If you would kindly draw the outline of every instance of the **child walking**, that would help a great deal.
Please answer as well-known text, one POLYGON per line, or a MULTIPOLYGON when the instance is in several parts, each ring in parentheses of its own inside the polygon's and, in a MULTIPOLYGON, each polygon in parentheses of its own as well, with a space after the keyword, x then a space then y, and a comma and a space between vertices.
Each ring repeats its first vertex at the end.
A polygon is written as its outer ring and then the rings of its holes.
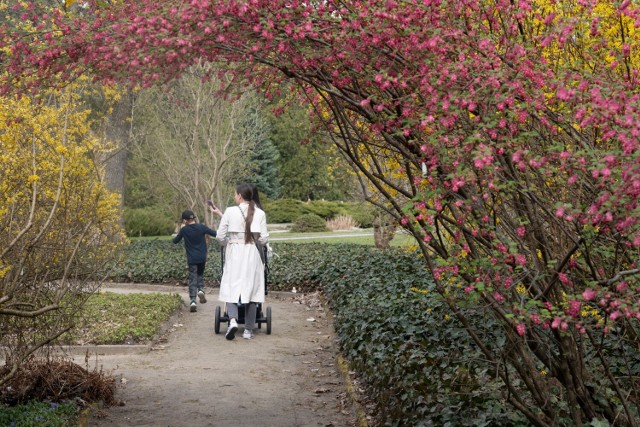
MULTIPOLYGON (((190 303, 190 312, 197 312, 196 296, 199 298, 200 303, 206 303, 206 299, 204 285, 204 273, 207 257, 207 245, 205 235, 216 236, 216 231, 203 224, 197 224, 195 214, 189 210, 185 210, 181 215, 183 223, 180 230, 173 240, 174 245, 178 243, 184 238, 184 243, 188 266, 188 280, 190 303)), ((214 212, 218 208, 209 208, 214 212)))

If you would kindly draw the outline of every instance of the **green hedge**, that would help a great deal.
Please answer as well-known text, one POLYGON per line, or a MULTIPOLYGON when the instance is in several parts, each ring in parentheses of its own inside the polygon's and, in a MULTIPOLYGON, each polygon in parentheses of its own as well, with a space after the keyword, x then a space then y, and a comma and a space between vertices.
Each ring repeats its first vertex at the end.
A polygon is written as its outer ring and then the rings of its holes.
MULTIPOLYGON (((393 426, 454 425, 458 426, 527 425, 519 414, 503 403, 499 384, 492 378, 492 371, 459 324, 449 316, 442 300, 433 290, 433 283, 418 256, 398 249, 382 251, 370 246, 353 245, 307 244, 276 242, 271 245, 276 255, 269 262, 269 282, 271 290, 290 290, 294 286, 300 291, 324 290, 336 317, 335 324, 341 350, 353 367, 365 389, 365 395, 375 405, 376 425, 393 426)), ((122 262, 112 270, 112 279, 149 282, 186 281, 187 272, 183 246, 160 240, 140 241, 131 243, 122 262)), ((468 317, 475 324, 486 325, 487 342, 505 342, 490 319, 484 319, 470 309, 468 317)), ((207 280, 216 283, 220 275, 220 254, 214 241, 205 273, 207 280)))
MULTIPOLYGON (((175 244, 169 239, 137 239, 132 241, 120 261, 108 267, 106 273, 110 281, 121 282, 148 283, 167 283, 186 282, 188 272, 185 251, 183 242, 175 244)), ((219 246, 217 240, 212 239, 209 250, 210 254, 205 271, 205 280, 215 281, 219 279, 220 273, 220 263, 219 246)))

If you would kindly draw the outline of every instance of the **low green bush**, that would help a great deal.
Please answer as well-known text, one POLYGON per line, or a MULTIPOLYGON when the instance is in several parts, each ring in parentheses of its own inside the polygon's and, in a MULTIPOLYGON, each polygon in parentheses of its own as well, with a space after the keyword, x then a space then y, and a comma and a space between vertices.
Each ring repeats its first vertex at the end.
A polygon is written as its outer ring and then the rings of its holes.
POLYGON ((360 228, 372 228, 373 224, 375 211, 370 205, 363 203, 350 203, 343 206, 344 211, 342 213, 349 216, 358 223, 360 228))
POLYGON ((329 231, 325 220, 321 217, 315 214, 306 214, 297 218, 291 226, 290 231, 295 233, 318 232, 329 231))
POLYGON ((291 223, 301 216, 307 214, 315 214, 326 220, 339 215, 347 215, 352 217, 359 224, 361 228, 368 228, 372 227, 374 215, 374 211, 373 207, 365 203, 359 202, 345 202, 318 200, 303 202, 299 200, 287 199, 282 199, 278 200, 264 200, 263 207, 267 215, 268 222, 272 224, 287 223, 291 223))
POLYGON ((298 200, 288 199, 280 199, 278 200, 269 200, 264 202, 263 207, 267 215, 267 219, 269 223, 277 224, 288 223, 292 223, 297 218, 305 213, 304 203, 298 200))
POLYGON ((306 202, 305 201, 304 206, 306 213, 313 214, 317 215, 325 220, 332 218, 344 212, 346 204, 341 202, 335 201, 316 200, 312 201, 306 202))
MULTIPOLYGON (((153 283, 186 283, 188 275, 186 256, 183 242, 176 244, 167 239, 155 239, 147 240, 137 239, 132 241, 119 261, 109 266, 106 273, 109 279, 116 282, 153 283)), ((219 251, 220 247, 216 239, 211 239, 209 249, 210 255, 205 268, 205 281, 219 281, 221 271, 219 251)))
POLYGON ((0 426, 23 427, 40 427, 44 426, 51 427, 63 427, 75 425, 77 421, 77 416, 78 408, 74 402, 65 402, 61 403, 47 402, 32 401, 14 406, 8 406, 0 405, 0 426))

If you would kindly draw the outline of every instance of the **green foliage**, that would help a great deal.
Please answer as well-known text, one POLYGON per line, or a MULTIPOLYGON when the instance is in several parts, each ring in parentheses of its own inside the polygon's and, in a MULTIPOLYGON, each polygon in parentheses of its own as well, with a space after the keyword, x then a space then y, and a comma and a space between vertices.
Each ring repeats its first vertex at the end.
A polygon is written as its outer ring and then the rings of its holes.
POLYGON ((345 203, 333 201, 316 200, 314 201, 306 202, 304 206, 307 213, 314 214, 326 220, 334 217, 344 212, 345 208, 345 203))
MULTIPOLYGON (((384 252, 371 248, 367 249, 344 247, 324 263, 319 279, 336 316, 336 328, 342 349, 361 379, 368 387, 367 394, 376 404, 379 425, 450 425, 468 426, 509 424, 509 409, 500 404, 500 395, 486 363, 459 323, 447 314, 447 308, 440 297, 435 293, 432 279, 417 255, 397 250, 384 252)), ((486 322, 490 319, 475 319, 486 322)))
MULTIPOLYGON (((169 239, 162 240, 158 239, 146 240, 137 239, 132 241, 126 250, 126 256, 109 267, 108 274, 112 281, 144 283, 153 283, 186 282, 188 274, 185 252, 183 243, 175 244, 169 239)), ((209 255, 205 270, 205 280, 217 280, 220 276, 220 266, 219 245, 216 240, 210 239, 209 255)))
POLYGON ((311 232, 328 231, 325 220, 321 217, 315 214, 305 214, 296 219, 291 227, 291 232, 311 232))
POLYGON ((344 203, 343 206, 344 211, 340 213, 351 216, 358 224, 360 228, 369 228, 373 227, 373 223, 375 215, 375 211, 373 207, 366 203, 344 203))
POLYGON ((73 330, 62 336, 61 342, 72 344, 125 344, 144 343, 151 340, 155 337, 163 323, 182 305, 182 299, 178 294, 142 293, 132 294, 99 293, 91 295, 83 308, 81 319, 73 330))
POLYGON ((156 206, 141 208, 125 209, 124 213, 125 227, 127 235, 131 237, 169 235, 174 231, 176 223, 174 217, 163 208, 156 206))
POLYGON ((271 140, 265 139, 257 145, 252 157, 251 162, 254 166, 254 174, 240 181, 245 182, 250 182, 256 185, 259 191, 267 197, 273 199, 278 198, 281 193, 281 188, 279 176, 278 177, 279 167, 278 162, 280 155, 277 149, 271 140))
POLYGON ((321 133, 312 131, 312 124, 309 114, 309 106, 299 105, 294 103, 281 114, 271 116, 270 137, 280 154, 279 163, 279 177, 282 188, 281 195, 300 200, 316 200, 320 199, 337 200, 349 199, 354 186, 352 176, 348 174, 349 168, 342 156, 334 150, 321 133))
POLYGON ((268 222, 273 224, 284 223, 291 223, 301 216, 307 214, 315 214, 325 219, 330 219, 338 215, 349 215, 363 228, 370 228, 373 222, 374 210, 369 204, 365 203, 316 200, 305 202, 293 199, 280 199, 278 200, 268 200, 264 201, 263 206, 267 214, 268 222))
POLYGON ((281 199, 279 200, 270 200, 264 201, 263 206, 267 215, 267 219, 269 223, 277 224, 284 223, 290 223, 306 212, 304 208, 304 203, 298 200, 290 199, 281 199))
POLYGON ((77 419, 77 408, 74 402, 64 402, 60 403, 31 401, 27 403, 14 406, 0 406, 0 425, 4 426, 19 427, 64 427, 74 425, 77 419))

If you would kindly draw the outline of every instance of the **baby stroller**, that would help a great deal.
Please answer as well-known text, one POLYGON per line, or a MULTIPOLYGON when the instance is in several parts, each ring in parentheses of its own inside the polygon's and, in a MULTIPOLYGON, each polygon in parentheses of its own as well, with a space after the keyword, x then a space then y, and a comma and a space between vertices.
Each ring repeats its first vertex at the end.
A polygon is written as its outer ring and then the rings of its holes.
MULTIPOLYGON (((266 315, 263 311, 262 303, 256 303, 256 324, 259 329, 261 329, 263 323, 266 323, 266 333, 271 335, 272 313, 271 307, 266 307, 266 315)), ((223 315, 220 305, 215 307, 215 317, 214 330, 216 334, 219 334, 221 322, 224 322, 229 326, 230 319, 225 308, 223 315)), ((267 247, 265 246, 261 248, 264 252, 265 267, 264 271, 265 279, 265 295, 268 295, 268 284, 267 247)), ((238 304, 238 313, 237 324, 244 324, 245 320, 245 308, 244 304, 238 304)), ((221 276, 224 268, 225 254, 225 247, 221 246, 220 250, 221 254, 221 276)))

